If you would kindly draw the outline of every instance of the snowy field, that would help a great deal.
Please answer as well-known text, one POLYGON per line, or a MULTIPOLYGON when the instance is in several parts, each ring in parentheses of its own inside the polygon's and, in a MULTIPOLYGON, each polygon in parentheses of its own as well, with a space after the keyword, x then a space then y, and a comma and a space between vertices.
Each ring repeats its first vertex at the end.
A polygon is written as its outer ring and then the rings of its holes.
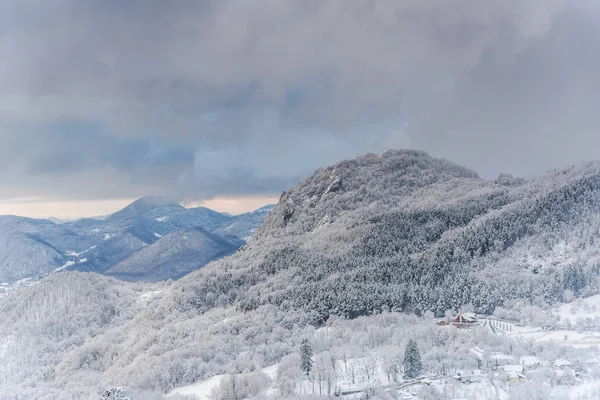
POLYGON ((513 323, 507 322, 503 322, 504 329, 498 329, 499 332, 511 337, 534 340, 536 342, 544 342, 551 341, 560 344, 583 348, 588 347, 596 347, 600 346, 600 328, 600 294, 583 299, 579 299, 573 302, 565 304, 556 309, 555 313, 558 318, 558 326, 551 329, 545 327, 527 326, 519 326, 513 323))
POLYGON ((222 375, 218 375, 209 379, 201 381, 192 385, 177 388, 171 391, 166 397, 173 397, 177 395, 186 396, 195 396, 196 399, 201 400, 210 400, 210 395, 213 390, 218 387, 221 380, 224 376, 222 375))
POLYGON ((600 295, 596 295, 587 298, 578 300, 574 302, 563 305, 558 309, 558 314, 562 323, 566 323, 575 324, 579 321, 589 319, 591 320, 600 319, 600 295))
MULTIPOLYGON (((174 389, 166 395, 167 398, 172 398, 178 396, 190 397, 195 400, 213 400, 216 396, 213 395, 221 382, 227 377, 224 375, 218 375, 205 380, 201 381, 194 384, 174 389)), ((271 382, 274 382, 277 372, 278 365, 272 365, 274 366, 267 367, 260 370, 261 373, 268 377, 271 382)), ((265 393, 274 392, 276 388, 271 387, 266 388, 265 393)))

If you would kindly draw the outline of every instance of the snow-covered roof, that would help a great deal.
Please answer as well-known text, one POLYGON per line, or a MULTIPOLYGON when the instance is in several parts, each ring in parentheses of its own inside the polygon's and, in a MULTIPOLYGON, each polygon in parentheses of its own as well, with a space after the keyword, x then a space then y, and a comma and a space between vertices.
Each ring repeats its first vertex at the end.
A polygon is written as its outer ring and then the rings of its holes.
POLYGON ((503 353, 497 352, 493 352, 489 357, 490 359, 499 360, 512 360, 513 357, 509 355, 503 353))
POLYGON ((453 320, 453 322, 458 323, 473 323, 477 321, 477 318, 475 314, 469 313, 458 313, 453 320))
POLYGON ((504 365, 503 367, 503 371, 508 372, 523 373, 523 369, 524 369, 523 365, 504 365))
POLYGON ((516 372, 512 371, 505 371, 505 375, 510 378, 515 378, 513 379, 521 378, 525 378, 525 376, 521 373, 516 372))
POLYGON ((571 362, 565 359, 561 358, 554 361, 553 360, 553 365, 559 367, 566 366, 570 366, 571 364, 571 362))
POLYGON ((534 356, 524 356, 520 357, 520 364, 524 366, 532 366, 537 365, 541 363, 541 361, 538 357, 534 356))

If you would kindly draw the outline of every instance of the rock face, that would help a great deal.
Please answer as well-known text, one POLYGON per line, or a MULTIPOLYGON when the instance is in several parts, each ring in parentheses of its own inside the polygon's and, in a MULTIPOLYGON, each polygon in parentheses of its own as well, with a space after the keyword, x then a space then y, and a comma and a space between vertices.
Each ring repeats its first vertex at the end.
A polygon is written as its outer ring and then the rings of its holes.
POLYGON ((0 282, 12 283, 21 279, 35 278, 66 269, 111 274, 131 279, 148 280, 177 278, 239 248, 258 226, 271 208, 265 207, 255 212, 233 217, 202 207, 188 209, 167 199, 159 197, 141 198, 114 214, 102 219, 85 219, 57 224, 48 220, 33 219, 10 216, 0 216, 0 282), (173 238, 168 235, 180 232, 190 232, 190 237, 197 238, 197 250, 192 245, 179 247, 173 246, 173 238), (157 249, 162 249, 169 254, 152 259, 147 255, 156 253, 157 249), (141 270, 136 263, 135 259, 144 259, 147 264, 141 270), (182 265, 166 265, 166 260, 181 261, 182 265), (125 266, 132 266, 133 270, 127 273, 125 266), (153 247, 136 257, 136 253, 147 249, 153 247), (176 247, 182 254, 173 254, 176 247), (160 272, 160 267, 172 272, 160 272))

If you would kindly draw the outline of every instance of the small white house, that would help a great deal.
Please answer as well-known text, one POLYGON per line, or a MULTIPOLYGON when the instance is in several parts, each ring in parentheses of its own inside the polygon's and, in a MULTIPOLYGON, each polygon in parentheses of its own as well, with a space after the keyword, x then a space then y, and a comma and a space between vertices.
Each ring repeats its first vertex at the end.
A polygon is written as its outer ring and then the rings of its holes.
POLYGON ((490 354, 488 358, 493 365, 505 365, 514 363, 513 358, 512 356, 499 352, 494 352, 490 354))
POLYGON ((524 366, 525 367, 532 367, 541 365, 541 361, 538 357, 532 356, 524 356, 520 357, 520 364, 524 366))
POLYGON ((504 372, 510 372, 521 373, 521 375, 524 371, 524 369, 523 365, 504 365, 502 368, 504 372))

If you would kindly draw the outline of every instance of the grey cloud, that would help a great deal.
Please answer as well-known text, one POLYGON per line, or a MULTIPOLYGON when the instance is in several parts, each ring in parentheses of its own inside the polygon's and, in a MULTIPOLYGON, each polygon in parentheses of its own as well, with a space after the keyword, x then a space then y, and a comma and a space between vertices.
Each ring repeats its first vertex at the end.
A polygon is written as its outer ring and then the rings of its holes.
POLYGON ((57 196, 75 198, 90 198, 132 197, 146 195, 148 190, 155 194, 165 194, 178 195, 177 180, 182 173, 192 167, 194 150, 173 146, 163 140, 120 138, 107 135, 93 125, 70 123, 40 129, 26 130, 11 130, 3 132, 3 142, 10 144, 0 149, 0 159, 5 160, 2 189, 0 189, 0 197, 9 195, 19 189, 38 195, 57 196))
POLYGON ((182 182, 189 191, 185 195, 192 196, 210 197, 218 195, 241 195, 259 192, 273 194, 290 187, 314 171, 318 167, 341 159, 341 155, 347 157, 359 155, 366 143, 352 143, 347 139, 325 134, 320 131, 304 131, 302 135, 286 132, 265 129, 241 139, 236 145, 225 148, 199 148, 195 155, 193 172, 183 177, 182 182), (267 157, 261 149, 268 149, 267 157))
POLYGON ((455 3, 431 1, 295 1, 282 3, 270 1, 166 2, 134 0, 130 2, 63 1, 46 16, 39 12, 24 13, 23 20, 29 17, 31 30, 16 33, 10 40, 9 75, 5 99, 17 90, 17 100, 40 101, 40 107, 6 108, 3 116, 53 118, 59 110, 68 116, 100 116, 119 120, 125 112, 154 122, 157 108, 177 114, 178 110, 169 110, 171 95, 180 97, 182 85, 200 88, 192 98, 198 111, 209 111, 213 105, 210 88, 227 90, 254 82, 258 83, 257 101, 281 103, 290 88, 310 87, 297 114, 315 123, 326 124, 331 128, 369 114, 376 116, 380 107, 386 111, 414 81, 425 83, 439 74, 451 75, 476 63, 486 49, 501 45, 512 51, 545 33, 561 3, 556 0, 533 0, 523 5, 521 1, 463 1, 458 8, 455 3), (513 43, 498 43, 503 31, 508 31, 513 43), (54 97, 63 101, 50 105, 43 101, 54 97), (166 92, 169 102, 161 102, 166 92))
POLYGON ((486 57, 476 68, 460 75, 453 87, 439 92, 436 102, 419 103, 428 110, 428 115, 413 115, 410 132, 417 146, 426 147, 436 154, 466 162, 485 175, 490 176, 501 170, 529 176, 542 173, 547 169, 599 158, 597 149, 600 145, 600 114, 596 111, 600 100, 600 77, 595 71, 600 71, 600 43, 596 20, 591 16, 569 13, 556 22, 551 32, 526 51, 503 63, 486 57))
MULTIPOLYGON (((3 161, 10 166, 27 164, 21 176, 38 185, 43 175, 62 176, 85 170, 101 175, 104 169, 116 171, 125 178, 107 192, 140 192, 148 182, 160 190, 201 196, 277 192, 324 164, 369 151, 380 151, 391 145, 410 145, 467 165, 490 176, 504 170, 525 176, 562 163, 597 157, 591 149, 600 144, 594 133, 600 124, 592 106, 598 103, 598 7, 594 1, 554 0, 466 0, 458 2, 426 0, 234 1, 117 1, 58 0, 52 1, 4 1, 0 8, 0 120, 13 125, 47 126, 66 120, 102 121, 106 128, 100 135, 104 139, 83 155, 77 153, 76 138, 60 141, 62 147, 31 150, 0 132, 1 139, 23 149, 24 159, 3 161)), ((58 137, 55 131, 45 136, 58 137)))

